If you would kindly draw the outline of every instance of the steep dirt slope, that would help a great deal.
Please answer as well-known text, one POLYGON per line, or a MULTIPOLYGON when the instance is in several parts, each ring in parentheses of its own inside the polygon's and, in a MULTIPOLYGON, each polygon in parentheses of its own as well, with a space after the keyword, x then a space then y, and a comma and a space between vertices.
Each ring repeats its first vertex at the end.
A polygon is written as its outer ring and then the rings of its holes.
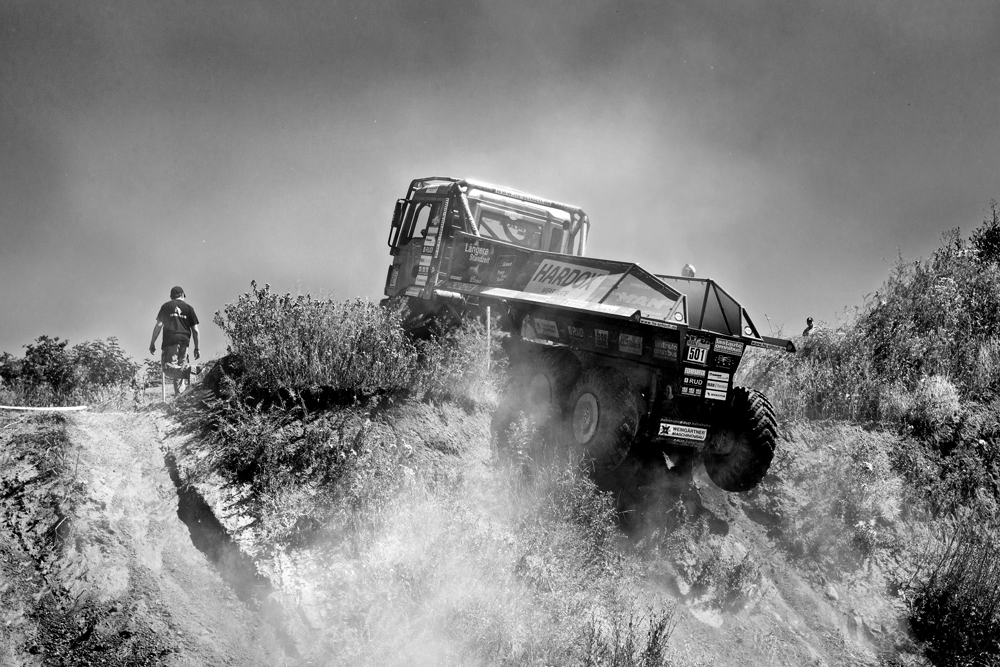
POLYGON ((286 656, 270 627, 232 593, 203 555, 193 546, 188 529, 178 518, 178 496, 165 467, 160 447, 162 418, 149 414, 78 414, 66 418, 65 426, 52 418, 6 420, 0 433, 0 511, 0 614, 0 665, 162 664, 167 665, 284 665, 286 656))
MULTIPOLYGON (((900 606, 886 595, 886 574, 871 561, 823 566, 805 555, 793 559, 789 540, 813 538, 797 535, 797 521, 813 521, 812 531, 830 534, 848 532, 841 517, 801 511, 831 502, 822 495, 833 494, 833 474, 851 474, 842 468, 855 440, 880 437, 853 427, 793 427, 780 444, 781 453, 766 484, 753 494, 729 494, 712 485, 701 466, 695 468, 693 479, 673 479, 650 492, 649 504, 637 510, 646 513, 645 526, 628 528, 621 548, 637 553, 648 570, 637 596, 666 596, 678 602, 677 623, 671 641, 677 665, 875 665, 905 633, 900 628, 900 606), (720 565, 738 563, 746 556, 759 567, 760 578, 748 588, 738 608, 718 603, 720 565), (665 527, 678 504, 686 505, 688 543, 668 553, 648 548, 653 539, 672 541, 665 527), (711 579, 707 590, 698 590, 698 578, 711 579)), ((366 585, 366 572, 382 567, 388 579, 374 584, 386 598, 413 599, 415 570, 434 583, 418 585, 430 611, 406 618, 414 642, 400 642, 399 650, 413 653, 381 657, 396 665, 418 659, 455 665, 456 643, 428 629, 440 607, 455 604, 455 598, 482 595, 481 605, 493 604, 494 578, 505 573, 463 566, 465 539, 454 531, 510 531, 502 498, 496 495, 500 470, 491 456, 485 417, 412 403, 391 412, 384 437, 414 451, 410 464, 420 476, 451 479, 448 491, 439 493, 453 502, 438 503, 419 487, 404 492, 400 513, 408 518, 374 536, 370 546, 349 550, 322 542, 296 550, 278 550, 258 563, 269 574, 286 609, 297 609, 294 637, 302 655, 331 657, 341 632, 351 624, 339 618, 354 587, 366 585), (467 517, 465 526, 453 517, 440 518, 451 511, 467 517), (433 648, 414 649, 411 644, 432 641, 433 648), (461 581, 462 592, 451 591, 452 581, 461 581), (427 565, 427 558, 437 559, 442 565, 427 565), (440 591, 421 590, 427 586, 441 586, 440 591)), ((196 486, 231 532, 248 520, 235 510, 238 494, 202 480, 196 486)), ((245 546, 257 553, 269 552, 249 531, 240 536, 245 546)), ((367 623, 378 624, 393 616, 369 609, 367 623)), ((548 564, 538 561, 541 578, 548 564)))
MULTIPOLYGON (((871 477, 872 460, 857 460, 859 450, 890 450, 895 436, 840 424, 787 424, 770 474, 759 488, 748 494, 727 494, 710 483, 703 467, 695 468, 692 489, 697 497, 698 510, 710 517, 713 535, 690 549, 676 562, 657 563, 650 580, 668 588, 700 623, 681 623, 674 634, 672 643, 690 659, 716 665, 873 665, 889 655, 900 664, 924 664, 909 636, 903 602, 893 584, 900 574, 894 561, 867 555, 856 543, 857 533, 844 504, 872 502, 885 507, 897 502, 890 484, 871 477), (714 552, 735 562, 747 555, 759 565, 761 577, 742 609, 723 609, 709 597, 691 592, 692 568, 686 566, 714 552)), ((905 532, 903 525, 886 522, 877 524, 885 539, 894 531, 905 532)), ((896 534, 893 538, 904 542, 908 537, 896 534)))
MULTIPOLYGON (((370 649, 369 664, 466 664, 461 642, 443 635, 438 624, 456 600, 489 608, 500 594, 524 598, 523 582, 544 581, 546 561, 516 554, 505 570, 477 570, 480 545, 515 542, 498 489, 504 486, 488 446, 488 415, 470 415, 455 407, 406 404, 392 410, 383 423, 356 425, 398 448, 407 470, 421 478, 397 504, 400 518, 359 546, 327 544, 271 552, 255 564, 271 581, 233 578, 230 566, 225 581, 191 539, 245 523, 233 504, 234 491, 202 481, 193 500, 171 482, 171 472, 182 477, 198 450, 181 446, 189 436, 177 435, 177 424, 158 414, 81 414, 66 418, 0 420, 0 665, 164 664, 168 665, 341 664, 346 630, 375 635, 396 643, 370 649), (427 609, 417 617, 396 615, 396 600, 416 600, 427 609), (341 618, 360 595, 365 617, 341 618), (377 588, 372 607, 358 590, 364 585, 377 588), (183 512, 194 527, 191 531, 178 519, 178 494, 183 512), (247 587, 263 589, 263 594, 247 594, 247 587), (165 465, 167 452, 180 458, 165 465)), ((692 480, 663 486, 656 501, 643 508, 648 523, 628 529, 621 548, 639 555, 647 571, 636 592, 638 598, 664 596, 677 602, 677 624, 670 642, 674 665, 874 665, 904 639, 899 604, 886 590, 888 564, 861 559, 848 564, 831 562, 828 535, 846 531, 842 517, 826 512, 822 495, 838 476, 851 475, 845 453, 876 436, 852 427, 790 427, 769 479, 753 494, 727 494, 714 487, 698 467, 692 480), (739 563, 748 553, 761 572, 738 607, 728 607, 699 585, 721 563, 739 563), (658 522, 683 504, 689 517, 680 549, 659 552, 649 546, 656 539, 671 541, 658 522), (798 553, 788 541, 803 540, 807 552, 798 553)), ((251 544, 253 530, 239 536, 248 550, 268 554, 268 544, 251 544)), ((295 502, 306 502, 311 490, 304 487, 295 502)))

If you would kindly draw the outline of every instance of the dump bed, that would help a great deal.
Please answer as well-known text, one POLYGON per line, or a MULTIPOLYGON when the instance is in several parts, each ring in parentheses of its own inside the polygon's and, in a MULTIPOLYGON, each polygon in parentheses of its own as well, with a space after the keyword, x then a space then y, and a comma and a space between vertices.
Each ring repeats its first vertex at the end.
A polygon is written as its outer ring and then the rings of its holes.
POLYGON ((454 241, 452 258, 442 263, 443 280, 438 285, 439 291, 504 300, 508 302, 547 306, 662 324, 667 322, 674 327, 687 325, 687 308, 685 295, 634 263, 534 251, 470 234, 458 233, 454 241))

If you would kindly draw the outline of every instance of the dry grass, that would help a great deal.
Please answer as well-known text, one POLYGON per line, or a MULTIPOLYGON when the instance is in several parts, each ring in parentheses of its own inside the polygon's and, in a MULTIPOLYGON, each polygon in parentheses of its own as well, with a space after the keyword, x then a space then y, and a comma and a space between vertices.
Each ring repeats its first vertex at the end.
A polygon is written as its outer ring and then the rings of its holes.
POLYGON ((991 525, 978 521, 961 523, 951 529, 942 549, 928 558, 929 565, 920 573, 910 599, 910 621, 917 639, 925 643, 925 654, 937 665, 977 665, 996 664, 1000 651, 1000 540, 1000 532, 994 518, 991 525))
POLYGON ((673 607, 660 599, 643 606, 636 585, 639 566, 614 545, 614 514, 609 501, 570 468, 539 469, 528 487, 520 473, 510 471, 430 486, 419 478, 374 514, 369 513, 347 540, 352 547, 345 552, 343 542, 333 543, 318 557, 299 552, 284 555, 309 592, 304 596, 320 604, 330 623, 323 629, 324 661, 345 665, 594 665, 622 667, 668 665, 667 642, 673 626, 673 607))

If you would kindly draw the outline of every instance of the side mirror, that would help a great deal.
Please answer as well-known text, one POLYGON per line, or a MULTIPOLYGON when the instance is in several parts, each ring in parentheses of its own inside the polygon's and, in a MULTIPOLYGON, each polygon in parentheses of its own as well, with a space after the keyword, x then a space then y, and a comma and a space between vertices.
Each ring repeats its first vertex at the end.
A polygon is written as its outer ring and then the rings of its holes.
POLYGON ((401 228, 407 200, 403 199, 399 199, 395 204, 388 241, 389 248, 395 248, 398 241, 401 228))

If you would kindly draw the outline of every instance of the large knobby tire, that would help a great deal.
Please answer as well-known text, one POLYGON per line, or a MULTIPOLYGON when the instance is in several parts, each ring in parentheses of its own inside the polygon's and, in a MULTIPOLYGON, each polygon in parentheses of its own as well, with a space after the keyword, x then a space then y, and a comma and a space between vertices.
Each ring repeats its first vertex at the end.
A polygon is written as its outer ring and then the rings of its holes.
POLYGON ((766 474, 772 460, 777 438, 777 426, 774 411, 766 397, 758 391, 742 387, 735 387, 722 417, 710 432, 703 458, 708 477, 719 487, 730 492, 744 492, 756 487, 766 474))
POLYGON ((640 412, 636 394, 627 377, 612 368, 596 367, 585 371, 576 383, 569 397, 563 429, 565 441, 569 443, 572 455, 579 456, 593 464, 595 472, 599 474, 613 471, 626 457, 638 428, 640 412))
POLYGON ((497 409, 491 420, 491 431, 500 461, 516 460, 528 453, 524 451, 525 445, 542 443, 523 441, 531 435, 525 429, 535 429, 533 440, 551 440, 551 428, 561 422, 568 394, 580 373, 581 363, 569 350, 557 348, 536 351, 515 360, 497 409))

